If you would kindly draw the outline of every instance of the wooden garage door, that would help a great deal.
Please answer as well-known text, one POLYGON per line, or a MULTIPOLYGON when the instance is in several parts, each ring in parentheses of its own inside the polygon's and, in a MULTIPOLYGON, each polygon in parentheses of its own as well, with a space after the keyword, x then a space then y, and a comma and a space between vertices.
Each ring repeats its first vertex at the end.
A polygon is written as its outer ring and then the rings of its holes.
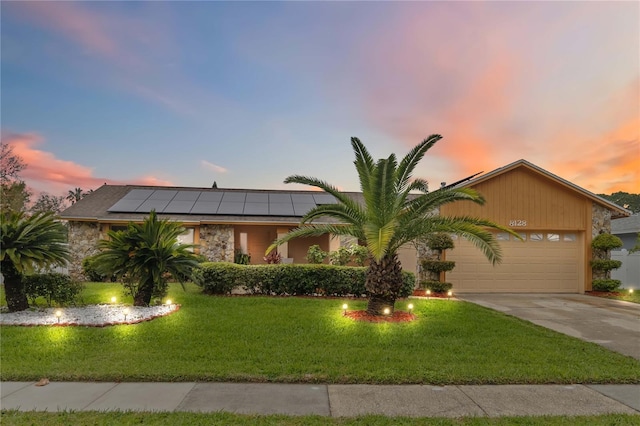
POLYGON ((579 293, 581 288, 583 265, 581 235, 577 233, 550 231, 543 232, 521 232, 526 241, 519 241, 505 233, 495 234, 502 248, 503 260, 501 264, 494 266, 490 263, 478 248, 465 239, 455 239, 456 248, 447 252, 447 259, 456 261, 456 268, 447 274, 446 281, 453 283, 453 290, 457 292, 550 292, 579 293))

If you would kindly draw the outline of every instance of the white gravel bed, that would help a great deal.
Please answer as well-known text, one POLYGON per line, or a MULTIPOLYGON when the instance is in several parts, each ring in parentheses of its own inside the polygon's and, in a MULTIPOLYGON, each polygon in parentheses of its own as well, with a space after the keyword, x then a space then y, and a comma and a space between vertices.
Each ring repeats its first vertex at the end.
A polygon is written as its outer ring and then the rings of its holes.
POLYGON ((96 327, 121 324, 134 324, 170 314, 178 310, 180 306, 176 304, 145 307, 118 305, 105 305, 92 305, 75 308, 50 308, 35 310, 29 310, 11 313, 5 312, 0 314, 0 324, 5 325, 33 326, 38 325, 61 325, 98 326, 96 327), (56 316, 56 311, 60 311, 60 317, 56 316))

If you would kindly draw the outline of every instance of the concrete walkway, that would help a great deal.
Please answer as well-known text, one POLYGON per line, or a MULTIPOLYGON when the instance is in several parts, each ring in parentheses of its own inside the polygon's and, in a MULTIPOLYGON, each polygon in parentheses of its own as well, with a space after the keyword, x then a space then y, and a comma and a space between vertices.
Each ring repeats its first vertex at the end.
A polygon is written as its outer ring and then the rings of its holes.
POLYGON ((391 416, 436 417, 554 415, 593 415, 611 413, 640 414, 640 385, 523 385, 483 386, 371 385, 262 384, 225 383, 134 383, 74 382, 54 382, 38 388, 34 382, 0 382, 2 409, 14 409, 25 411, 101 410, 214 412, 223 411, 242 414, 261 414, 312 415, 343 417, 376 414, 391 416))
POLYGON ((491 308, 553 330, 562 333, 604 346, 609 349, 640 360, 640 304, 579 294, 458 294, 456 298, 491 308))

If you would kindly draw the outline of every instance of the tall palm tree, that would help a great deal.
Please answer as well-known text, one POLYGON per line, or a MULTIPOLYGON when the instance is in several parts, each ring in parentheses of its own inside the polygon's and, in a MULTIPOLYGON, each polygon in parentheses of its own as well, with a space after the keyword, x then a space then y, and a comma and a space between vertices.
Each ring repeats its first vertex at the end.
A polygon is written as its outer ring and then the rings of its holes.
POLYGON ((491 263, 495 264, 501 260, 500 247, 488 228, 498 229, 516 235, 513 231, 488 220, 470 217, 441 217, 437 213, 439 206, 456 201, 465 200, 483 204, 485 199, 472 188, 444 188, 429 193, 427 183, 424 179, 411 179, 416 167, 425 154, 442 136, 432 135, 415 147, 398 163, 394 154, 375 162, 365 147, 358 138, 352 138, 351 142, 355 155, 354 163, 359 177, 364 203, 360 204, 325 181, 316 178, 297 175, 287 177, 284 182, 310 185, 321 189, 337 198, 337 204, 319 205, 311 210, 303 217, 301 225, 276 241, 267 249, 267 253, 283 243, 299 237, 317 236, 329 233, 335 235, 347 235, 355 237, 367 247, 370 257, 366 278, 366 289, 369 296, 367 312, 373 315, 382 315, 387 308, 392 312, 402 284, 401 266, 397 254, 400 247, 435 232, 447 232, 465 237, 481 249, 491 263), (311 223, 320 216, 335 219, 337 223, 311 223))
POLYGON ((20 311, 28 308, 28 302, 21 276, 34 272, 37 268, 45 268, 51 266, 64 266, 68 262, 69 252, 66 243, 66 229, 61 223, 57 222, 52 212, 43 212, 28 216, 21 212, 3 212, 2 217, 2 222, 0 226, 0 266, 4 281, 7 304, 10 312, 20 311))
POLYGON ((73 190, 69 190, 66 199, 72 203, 73 204, 78 201, 79 201, 86 195, 82 189, 78 187, 73 190))
POLYGON ((149 216, 142 224, 130 223, 125 231, 109 231, 107 240, 99 240, 98 247, 102 250, 94 259, 94 265, 98 272, 108 276, 114 275, 119 278, 127 280, 133 284, 134 306, 145 306, 149 305, 154 295, 162 295, 166 290, 166 281, 165 274, 169 274, 181 282, 185 277, 190 276, 191 271, 198 263, 197 258, 190 250, 196 246, 189 244, 179 244, 178 238, 185 230, 180 224, 166 220, 158 219, 156 212, 152 211, 149 216))

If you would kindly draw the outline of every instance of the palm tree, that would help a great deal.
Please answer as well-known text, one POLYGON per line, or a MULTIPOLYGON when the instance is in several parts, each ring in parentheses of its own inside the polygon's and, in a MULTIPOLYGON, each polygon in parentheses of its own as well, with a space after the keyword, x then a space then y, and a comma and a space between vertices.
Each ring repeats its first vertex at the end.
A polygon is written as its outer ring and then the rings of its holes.
POLYGON ((359 177, 364 203, 360 204, 328 183, 317 178, 295 175, 287 177, 284 182, 310 185, 321 189, 337 198, 337 204, 319 205, 311 210, 303 217, 301 225, 276 241, 267 249, 267 253, 279 245, 292 239, 326 234, 354 236, 366 246, 370 256, 366 279, 366 288, 369 295, 367 313, 381 316, 387 308, 392 312, 402 284, 401 265, 396 254, 400 247, 436 232, 445 232, 465 237, 482 250, 490 262, 495 264, 501 260, 500 247, 488 228, 498 229, 516 235, 511 230, 485 219, 469 217, 441 217, 437 213, 439 206, 456 201, 465 200, 483 204, 485 199, 472 188, 442 188, 433 192, 428 192, 427 182, 422 179, 412 179, 413 171, 425 154, 442 136, 432 135, 415 147, 398 163, 394 154, 375 162, 365 147, 358 138, 352 138, 351 142, 355 155, 355 165, 359 177), (338 223, 310 223, 321 216, 335 219, 338 223))
POLYGON ((28 216, 21 212, 3 212, 0 237, 1 242, 0 253, 0 265, 4 279, 5 292, 8 307, 10 312, 20 311, 28 308, 28 302, 21 276, 34 272, 37 268, 45 268, 51 266, 65 266, 69 258, 69 253, 66 243, 66 229, 61 223, 57 222, 52 212, 43 212, 28 216))
POLYGON ((78 187, 73 190, 69 190, 66 199, 72 203, 73 204, 78 201, 79 201, 86 195, 82 189, 78 187))
POLYGON ((198 264, 197 257, 190 251, 195 245, 178 243, 178 236, 184 232, 184 228, 180 224, 166 220, 159 220, 155 211, 151 211, 150 215, 142 224, 130 223, 125 231, 110 231, 108 235, 109 239, 99 241, 98 246, 102 251, 94 257, 94 265, 98 272, 108 276, 114 275, 131 283, 135 306, 145 306, 149 305, 154 295, 161 296, 166 292, 166 279, 165 274, 169 274, 182 283, 184 278, 190 276, 192 268, 198 264))

